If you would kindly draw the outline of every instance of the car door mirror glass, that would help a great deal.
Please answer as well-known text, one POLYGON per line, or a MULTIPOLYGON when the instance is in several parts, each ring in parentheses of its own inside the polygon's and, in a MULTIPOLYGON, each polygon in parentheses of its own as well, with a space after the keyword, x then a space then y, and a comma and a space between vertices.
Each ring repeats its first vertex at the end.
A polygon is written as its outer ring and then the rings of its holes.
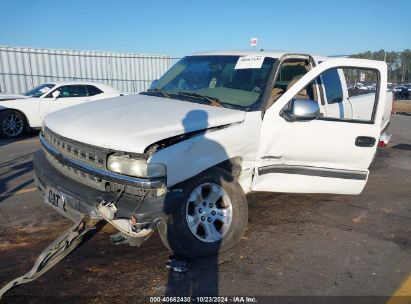
POLYGON ((320 108, 318 102, 313 100, 307 99, 292 99, 286 106, 282 111, 281 114, 287 121, 303 121, 314 120, 320 116, 320 108))

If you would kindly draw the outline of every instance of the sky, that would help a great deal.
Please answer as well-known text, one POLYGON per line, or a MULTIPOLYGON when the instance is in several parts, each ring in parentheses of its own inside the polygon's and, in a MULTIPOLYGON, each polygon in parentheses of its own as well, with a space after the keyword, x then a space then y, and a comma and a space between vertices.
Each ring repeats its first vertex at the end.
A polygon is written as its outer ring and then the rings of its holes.
POLYGON ((257 49, 297 51, 326 55, 347 55, 370 50, 402 51, 411 47, 411 0, 350 0, 338 1, 314 0, 266 1, 260 0, 246 1, 236 0, 179 1, 175 0, 137 1, 116 0, 112 1, 76 0, 0 0, 0 45, 44 48, 164 54, 174 57, 179 57, 198 51, 229 49, 250 49, 250 38, 258 37, 257 49))

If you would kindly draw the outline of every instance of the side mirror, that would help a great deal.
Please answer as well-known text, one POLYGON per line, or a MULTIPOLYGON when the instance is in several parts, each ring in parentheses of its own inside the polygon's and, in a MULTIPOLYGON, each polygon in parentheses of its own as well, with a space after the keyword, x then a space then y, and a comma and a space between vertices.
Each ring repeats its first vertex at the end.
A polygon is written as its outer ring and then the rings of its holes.
POLYGON ((61 94, 62 93, 58 90, 55 90, 52 94, 52 95, 54 99, 58 99, 61 94))
POLYGON ((303 121, 314 120, 320 116, 320 108, 317 102, 313 100, 307 99, 293 99, 288 103, 286 107, 282 110, 281 115, 283 117, 288 121, 292 122, 293 121, 303 121))

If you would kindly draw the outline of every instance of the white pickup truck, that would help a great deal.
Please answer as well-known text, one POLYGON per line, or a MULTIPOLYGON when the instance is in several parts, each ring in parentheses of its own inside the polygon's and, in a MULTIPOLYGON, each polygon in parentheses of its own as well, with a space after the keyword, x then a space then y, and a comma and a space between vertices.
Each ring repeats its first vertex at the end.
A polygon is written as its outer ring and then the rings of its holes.
POLYGON ((378 143, 389 122, 392 104, 392 93, 387 91, 387 65, 383 62, 358 59, 317 57, 306 54, 273 52, 224 51, 194 54, 180 60, 145 92, 140 94, 91 102, 46 115, 40 136, 43 150, 36 153, 33 160, 36 184, 45 196, 45 202, 73 221, 80 216, 107 221, 120 231, 112 237, 112 242, 139 245, 157 228, 165 245, 180 256, 196 257, 214 254, 231 246, 239 241, 247 224, 247 205, 246 194, 255 191, 306 193, 360 194, 367 182, 370 165, 376 153, 378 143), (377 84, 375 92, 354 96, 347 89, 349 83, 355 83, 357 77, 377 84))

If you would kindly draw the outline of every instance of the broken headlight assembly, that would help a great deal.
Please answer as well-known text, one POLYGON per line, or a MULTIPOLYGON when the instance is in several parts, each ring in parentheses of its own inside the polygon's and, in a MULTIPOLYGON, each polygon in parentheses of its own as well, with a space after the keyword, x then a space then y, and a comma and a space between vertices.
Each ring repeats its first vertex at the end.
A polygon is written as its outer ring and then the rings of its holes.
POLYGON ((112 155, 108 157, 107 164, 107 168, 111 171, 122 174, 132 176, 144 178, 158 178, 166 176, 166 169, 165 165, 161 164, 157 164, 149 163, 144 159, 135 159, 128 155, 122 155, 120 156, 116 155, 112 155))

